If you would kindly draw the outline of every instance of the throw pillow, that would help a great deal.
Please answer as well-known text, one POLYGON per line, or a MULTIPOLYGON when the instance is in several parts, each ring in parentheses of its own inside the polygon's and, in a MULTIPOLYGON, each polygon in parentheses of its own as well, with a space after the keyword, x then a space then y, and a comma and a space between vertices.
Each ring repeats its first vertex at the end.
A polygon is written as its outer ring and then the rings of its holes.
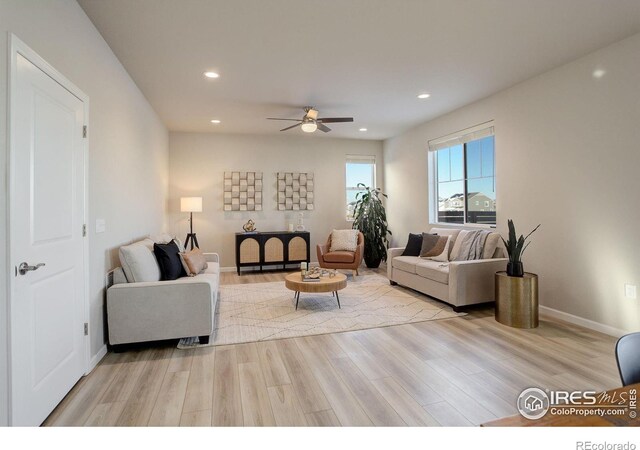
POLYGON ((331 234, 330 242, 330 252, 339 251, 344 251, 355 252, 357 247, 358 230, 350 229, 345 230, 333 230, 331 234))
POLYGON ((180 258, 178 245, 173 241, 166 244, 162 244, 154 243, 154 253, 160 267, 161 276, 161 280, 174 280, 187 275, 184 269, 180 258))
POLYGON ((432 259, 438 261, 448 261, 450 236, 443 236, 433 235, 426 233, 422 233, 422 245, 420 255, 421 258, 432 259))
POLYGON ((119 252, 119 257, 121 265, 128 282, 153 282, 161 280, 161 271, 152 251, 147 246, 143 240, 132 244, 120 247, 119 252))
POLYGON ((445 228, 438 228, 434 227, 429 230, 430 233, 435 234, 442 236, 450 236, 449 253, 448 259, 453 261, 452 255, 452 251, 458 239, 457 239, 459 235, 460 231, 459 229, 445 228))
POLYGON ((422 245, 422 234, 415 234, 409 233, 408 241, 406 246, 401 256, 420 256, 422 245))
POLYGON ((493 232, 487 236, 483 252, 483 259, 492 259, 497 248, 500 242, 500 234, 493 232))
POLYGON ((186 252, 181 252, 179 253, 181 261, 187 275, 191 277, 203 272, 208 266, 205 256, 199 248, 194 248, 193 250, 186 252))
POLYGON ((469 230, 461 230, 458 235, 456 239, 450 254, 450 258, 451 262, 456 260, 458 256, 463 242, 471 231, 469 230))

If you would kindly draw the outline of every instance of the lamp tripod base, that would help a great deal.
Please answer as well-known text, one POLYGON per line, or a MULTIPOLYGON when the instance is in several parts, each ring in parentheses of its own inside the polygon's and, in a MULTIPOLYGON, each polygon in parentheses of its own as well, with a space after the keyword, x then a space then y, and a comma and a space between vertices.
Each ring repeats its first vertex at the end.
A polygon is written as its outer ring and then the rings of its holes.
POLYGON ((197 238, 195 233, 188 233, 184 244, 185 248, 186 249, 190 242, 190 250, 194 250, 194 246, 198 248, 199 248, 199 246, 197 238))

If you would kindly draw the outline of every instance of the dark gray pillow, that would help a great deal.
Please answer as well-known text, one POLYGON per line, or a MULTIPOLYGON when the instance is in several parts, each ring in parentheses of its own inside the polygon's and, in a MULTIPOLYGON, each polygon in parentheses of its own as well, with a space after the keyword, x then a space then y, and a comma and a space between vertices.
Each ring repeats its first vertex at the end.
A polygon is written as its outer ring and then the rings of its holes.
POLYGON ((179 278, 187 276, 181 261, 179 254, 180 250, 174 240, 166 244, 162 244, 154 243, 154 251, 161 273, 161 280, 175 280, 179 278))
POLYGON ((408 241, 406 246, 401 256, 419 256, 421 251, 422 243, 422 234, 417 234, 409 233, 408 241))

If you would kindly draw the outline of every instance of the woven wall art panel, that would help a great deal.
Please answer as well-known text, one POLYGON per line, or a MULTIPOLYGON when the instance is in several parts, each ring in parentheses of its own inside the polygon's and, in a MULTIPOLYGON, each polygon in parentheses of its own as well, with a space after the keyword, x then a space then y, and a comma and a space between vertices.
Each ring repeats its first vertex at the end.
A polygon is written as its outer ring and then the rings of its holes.
POLYGON ((263 176, 262 172, 224 172, 224 211, 262 211, 262 198, 263 176))
POLYGON ((314 210, 314 176, 312 172, 305 173, 299 172, 279 172, 277 175, 277 198, 278 210, 314 210))

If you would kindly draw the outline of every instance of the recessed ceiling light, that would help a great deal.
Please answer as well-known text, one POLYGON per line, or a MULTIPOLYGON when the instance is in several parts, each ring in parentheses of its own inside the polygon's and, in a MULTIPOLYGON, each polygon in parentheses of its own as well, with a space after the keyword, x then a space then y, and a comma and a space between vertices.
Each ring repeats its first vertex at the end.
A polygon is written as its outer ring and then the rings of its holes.
POLYGON ((593 74, 592 74, 594 78, 602 78, 606 73, 606 71, 602 69, 597 69, 595 70, 594 70, 593 74))
POLYGON ((367 128, 360 128, 359 131, 364 132, 368 131, 367 130, 367 128))
POLYGON ((418 99, 425 99, 430 97, 430 94, 428 93, 422 93, 417 96, 418 99))
POLYGON ((221 121, 217 119, 213 119, 212 121, 211 119, 211 123, 216 124, 220 124, 221 122, 221 121))
POLYGON ((204 76, 208 78, 219 78, 219 74, 215 72, 214 72, 209 71, 204 73, 204 76))

